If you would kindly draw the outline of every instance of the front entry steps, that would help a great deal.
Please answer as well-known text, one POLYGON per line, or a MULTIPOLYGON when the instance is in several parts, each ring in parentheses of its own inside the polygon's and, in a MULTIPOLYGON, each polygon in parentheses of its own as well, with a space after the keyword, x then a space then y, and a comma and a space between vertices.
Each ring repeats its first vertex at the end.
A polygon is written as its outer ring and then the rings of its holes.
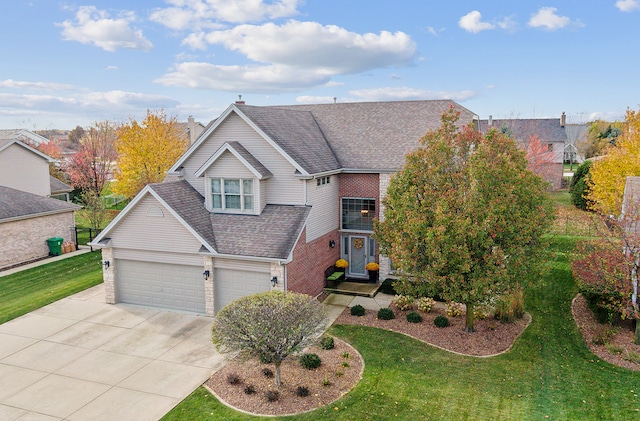
POLYGON ((356 282, 344 281, 339 283, 334 287, 328 287, 324 288, 324 292, 329 294, 334 293, 348 295, 358 296, 371 297, 375 296, 382 284, 376 283, 368 283, 356 282))

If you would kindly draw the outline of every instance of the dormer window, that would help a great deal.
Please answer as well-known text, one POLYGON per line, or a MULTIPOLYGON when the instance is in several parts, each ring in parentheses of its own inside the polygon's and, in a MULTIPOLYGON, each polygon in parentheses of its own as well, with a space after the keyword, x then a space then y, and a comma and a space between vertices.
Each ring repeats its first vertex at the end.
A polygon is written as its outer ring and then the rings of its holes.
POLYGON ((251 211, 254 209, 254 198, 253 179, 237 179, 211 178, 211 201, 213 210, 222 210, 251 211))

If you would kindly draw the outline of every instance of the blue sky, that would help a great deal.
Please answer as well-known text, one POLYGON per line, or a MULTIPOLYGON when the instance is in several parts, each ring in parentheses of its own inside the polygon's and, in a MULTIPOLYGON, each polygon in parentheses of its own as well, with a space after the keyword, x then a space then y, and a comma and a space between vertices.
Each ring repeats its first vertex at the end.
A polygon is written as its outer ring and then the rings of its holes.
POLYGON ((190 114, 206 125, 241 95, 251 105, 344 102, 451 98, 484 118, 528 118, 559 117, 564 110, 571 121, 587 121, 595 118, 622 119, 627 108, 637 109, 640 102, 640 56, 635 49, 640 36, 640 0, 542 0, 441 1, 419 0, 96 0, 83 2, 48 0, 12 0, 1 5, 0 128, 69 129, 105 120, 121 122, 130 118, 143 119, 147 109, 162 109, 184 121, 190 114))

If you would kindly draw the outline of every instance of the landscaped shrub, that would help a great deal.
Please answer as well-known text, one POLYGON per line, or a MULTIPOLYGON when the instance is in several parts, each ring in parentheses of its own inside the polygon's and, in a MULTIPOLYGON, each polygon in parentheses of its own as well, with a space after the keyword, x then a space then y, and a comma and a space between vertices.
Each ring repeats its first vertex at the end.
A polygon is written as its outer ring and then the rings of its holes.
POLYGON ((396 295, 393 300, 393 302, 398 309, 402 311, 404 311, 408 310, 412 308, 415 300, 414 297, 403 295, 396 295))
POLYGON ((483 320, 487 318, 491 313, 492 312, 490 308, 488 306, 484 305, 476 305, 473 310, 474 314, 474 318, 477 320, 483 320))
POLYGON ((431 311, 434 307, 436 302, 433 298, 427 297, 423 297, 418 299, 416 303, 417 309, 423 312, 427 313, 431 311))
POLYGON ((243 389, 244 391, 244 393, 250 395, 255 393, 256 391, 254 386, 252 385, 248 385, 243 389))
POLYGON ((298 386, 296 391, 296 395, 300 397, 307 397, 309 394, 310 393, 308 388, 304 386, 298 386))
POLYGON ((321 364, 321 359, 317 354, 313 353, 306 353, 301 356, 300 361, 301 365, 305 368, 309 370, 318 368, 321 364))
POLYGON ((361 305, 358 304, 351 307, 350 312, 350 314, 354 316, 364 316, 365 312, 365 308, 361 305))
POLYGON ((383 281, 381 285, 380 291, 383 293, 391 295, 396 295, 397 293, 393 285, 395 281, 394 279, 390 279, 388 278, 383 281))
POLYGON ((278 401, 280 397, 280 393, 277 391, 270 390, 266 392, 266 397, 269 402, 273 402, 278 401))
POLYGON ((327 386, 331 386, 332 382, 328 378, 324 378, 322 381, 322 385, 326 387, 327 386))
POLYGON ((334 349, 335 345, 334 340, 334 338, 330 336, 326 336, 322 338, 320 342, 319 347, 324 350, 329 350, 334 349))
POLYGON ((463 304, 451 301, 446 304, 446 312, 447 316, 452 317, 457 317, 461 316, 464 312, 465 308, 463 304))
POLYGON ((383 320, 390 320, 394 318, 395 316, 393 312, 390 308, 386 307, 388 308, 383 308, 379 309, 377 315, 378 319, 383 320))
POLYGON ((521 318, 524 316, 524 295, 522 289, 511 294, 504 295, 498 298, 495 308, 495 317, 501 321, 509 323, 521 318))
POLYGON ((262 372, 265 377, 272 378, 274 377, 274 374, 272 370, 268 368, 263 368, 262 372))
POLYGON ((234 373, 229 373, 227 376, 227 382, 232 385, 239 384, 241 383, 241 380, 238 374, 234 373))
POLYGON ((406 317, 407 322, 412 323, 418 323, 422 322, 422 317, 419 313, 415 312, 411 312, 407 314, 406 317))
POLYGON ((447 317, 440 315, 435 317, 434 322, 435 326, 442 328, 449 326, 449 320, 447 317))

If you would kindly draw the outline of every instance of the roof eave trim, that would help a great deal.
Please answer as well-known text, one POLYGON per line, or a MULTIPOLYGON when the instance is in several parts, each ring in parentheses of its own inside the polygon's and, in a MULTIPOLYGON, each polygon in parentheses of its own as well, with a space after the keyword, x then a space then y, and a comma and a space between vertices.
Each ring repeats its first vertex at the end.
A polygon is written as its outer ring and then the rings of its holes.
POLYGON ((272 263, 285 264, 290 262, 290 260, 281 258, 274 258, 253 256, 216 253, 212 252, 208 253, 204 252, 199 252, 200 255, 221 258, 227 258, 236 260, 265 262, 272 263))
POLYGON ((269 178, 273 174, 262 174, 252 165, 238 152, 227 142, 226 142, 194 173, 195 177, 202 177, 207 170, 207 169, 211 167, 215 161, 221 157, 224 152, 228 151, 232 154, 248 169, 253 173, 255 177, 261 180, 269 178))
POLYGON ((37 213, 33 214, 23 215, 8 218, 0 219, 0 223, 12 222, 22 220, 30 219, 40 217, 53 215, 70 212, 74 212, 80 209, 80 207, 74 208, 57 210, 37 213))

